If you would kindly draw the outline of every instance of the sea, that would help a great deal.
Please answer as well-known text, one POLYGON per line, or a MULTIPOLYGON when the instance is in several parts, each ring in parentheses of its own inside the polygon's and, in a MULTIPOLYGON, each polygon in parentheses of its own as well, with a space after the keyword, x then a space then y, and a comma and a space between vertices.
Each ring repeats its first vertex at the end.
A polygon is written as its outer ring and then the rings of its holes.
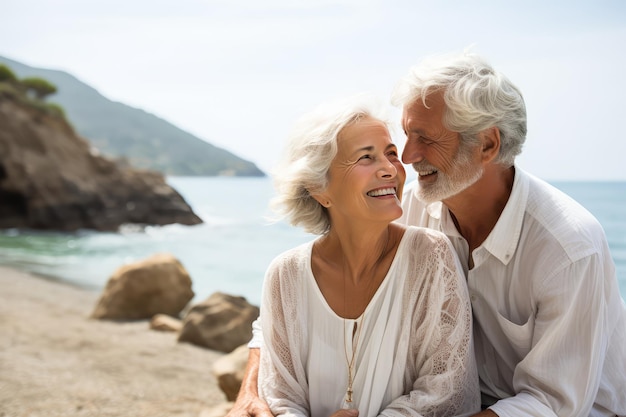
MULTIPOLYGON (((205 223, 196 226, 171 225, 155 227, 123 226, 118 233, 107 232, 81 231, 73 233, 56 233, 16 230, 12 229, 0 231, 0 264, 39 275, 47 279, 64 282, 95 291, 101 291, 114 271, 123 265, 141 260, 158 253, 170 253, 176 257, 190 274, 195 295, 193 302, 203 301, 216 291, 244 297, 252 304, 259 305, 264 272, 271 260, 280 253, 316 237, 285 223, 272 219, 268 204, 273 192, 271 179, 264 177, 247 178, 227 177, 168 177, 166 181, 180 193, 205 223)), ((551 182, 555 186, 571 196, 594 214, 604 228, 615 264, 622 298, 626 299, 626 182, 551 182)))

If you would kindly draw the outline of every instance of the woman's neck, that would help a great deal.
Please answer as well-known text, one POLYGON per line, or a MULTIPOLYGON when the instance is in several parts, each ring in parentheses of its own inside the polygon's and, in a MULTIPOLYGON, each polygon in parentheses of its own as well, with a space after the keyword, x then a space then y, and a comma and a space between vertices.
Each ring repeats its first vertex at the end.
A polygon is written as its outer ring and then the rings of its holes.
POLYGON ((387 274, 404 230, 401 226, 393 224, 378 230, 347 231, 340 233, 332 230, 325 236, 317 241, 314 247, 312 258, 312 267, 315 278, 321 291, 329 305, 337 314, 345 318, 355 318, 361 315, 387 274))

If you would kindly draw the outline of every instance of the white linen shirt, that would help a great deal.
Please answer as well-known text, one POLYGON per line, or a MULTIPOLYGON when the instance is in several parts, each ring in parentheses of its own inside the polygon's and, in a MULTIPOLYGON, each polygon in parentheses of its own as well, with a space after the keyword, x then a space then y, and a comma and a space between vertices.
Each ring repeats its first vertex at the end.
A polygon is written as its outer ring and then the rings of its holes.
POLYGON ((555 188, 516 167, 512 193, 496 225, 487 238, 472 254, 474 267, 468 271, 469 245, 456 229, 448 209, 440 201, 426 206, 414 196, 414 182, 405 188, 401 223, 429 227, 444 232, 451 240, 464 266, 474 315, 474 339, 483 398, 501 399, 490 408, 501 417, 514 416, 626 416, 626 307, 620 295, 614 266, 603 229, 592 215, 572 199, 555 188))
POLYGON ((259 393, 268 403, 274 415, 325 417, 346 406, 347 363, 355 352, 354 403, 362 417, 452 416, 462 414, 472 414, 480 410, 480 394, 471 341, 472 333, 471 307, 460 264, 449 241, 442 233, 424 228, 409 227, 405 232, 389 270, 361 317, 355 320, 341 318, 330 308, 319 288, 311 269, 312 241, 278 255, 268 268, 264 283, 260 319, 264 330, 259 371, 259 393), (359 325, 358 336, 353 336, 354 324, 359 325))

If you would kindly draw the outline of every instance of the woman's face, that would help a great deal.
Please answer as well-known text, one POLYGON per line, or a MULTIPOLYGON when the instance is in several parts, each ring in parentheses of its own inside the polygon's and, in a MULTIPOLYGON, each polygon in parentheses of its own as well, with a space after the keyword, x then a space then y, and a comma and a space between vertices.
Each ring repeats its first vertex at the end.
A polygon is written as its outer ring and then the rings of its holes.
POLYGON ((328 207, 332 222, 336 224, 338 220, 352 221, 358 219, 377 222, 390 222, 401 216, 402 212, 400 201, 406 174, 395 145, 392 141, 386 125, 378 120, 367 117, 345 127, 340 133, 337 140, 338 152, 331 164, 329 172, 329 186, 323 194, 322 204, 329 202, 328 207))

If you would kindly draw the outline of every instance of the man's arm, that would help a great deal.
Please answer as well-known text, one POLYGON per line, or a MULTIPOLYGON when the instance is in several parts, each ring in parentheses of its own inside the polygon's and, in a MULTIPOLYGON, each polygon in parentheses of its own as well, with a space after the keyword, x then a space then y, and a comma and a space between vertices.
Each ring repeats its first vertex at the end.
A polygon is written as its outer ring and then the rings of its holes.
POLYGON ((246 368, 240 389, 235 403, 233 407, 226 417, 274 417, 266 402, 259 398, 258 391, 258 375, 260 359, 260 348, 249 348, 249 355, 246 368))
POLYGON ((498 417, 498 415, 494 412, 488 409, 485 410, 478 413, 471 416, 472 417, 498 417))
POLYGON ((606 354, 618 314, 616 314, 619 294, 610 264, 610 259, 597 254, 591 254, 549 274, 536 285, 538 297, 534 302, 538 305, 532 329, 532 344, 529 352, 517 365, 512 383, 518 392, 513 396, 501 399, 490 407, 494 412, 501 415, 532 416, 589 415, 598 391, 605 363, 606 354))

